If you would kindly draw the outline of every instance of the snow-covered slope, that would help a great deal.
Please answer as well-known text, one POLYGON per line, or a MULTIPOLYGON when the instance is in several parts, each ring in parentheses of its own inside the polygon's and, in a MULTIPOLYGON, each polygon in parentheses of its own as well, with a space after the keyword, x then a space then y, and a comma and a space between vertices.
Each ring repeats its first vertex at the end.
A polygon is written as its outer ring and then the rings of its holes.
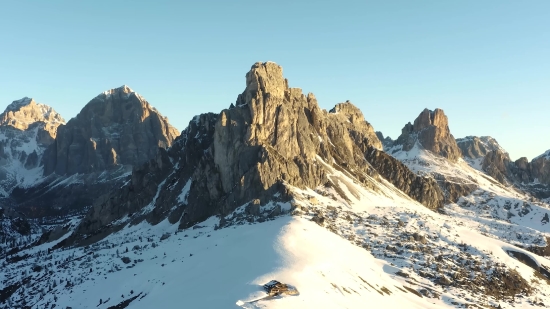
POLYGON ((471 167, 468 163, 461 159, 456 163, 451 162, 430 152, 425 150, 421 146, 417 145, 410 151, 389 152, 412 170, 417 173, 438 179, 443 177, 460 183, 476 185, 477 189, 471 194, 460 199, 456 204, 452 203, 448 206, 461 205, 465 209, 475 206, 476 216, 488 216, 492 219, 504 220, 523 226, 528 225, 545 232, 550 232, 544 219, 550 212, 548 204, 543 201, 535 199, 528 194, 519 190, 515 186, 502 184, 478 169, 471 167))
MULTIPOLYGON (((550 303, 550 269, 548 240, 550 213, 548 204, 500 183, 460 159, 460 151, 448 127, 448 121, 442 110, 424 110, 413 124, 406 124, 401 137, 392 144, 391 156, 378 149, 373 130, 356 107, 347 102, 331 112, 320 109, 313 94, 304 95, 300 88, 290 88, 278 64, 257 62, 246 75, 247 87, 234 104, 217 114, 209 113, 195 118, 170 149, 157 151, 154 159, 132 169, 131 176, 120 169, 121 176, 105 175, 104 187, 91 187, 77 170, 81 163, 75 162, 75 174, 39 187, 47 193, 81 182, 94 203, 83 218, 57 219, 41 237, 31 236, 32 244, 12 245, 2 252, 0 308, 97 308, 101 309, 146 308, 361 308, 372 307, 419 308, 529 308, 550 303), (261 286, 273 280, 288 284, 297 293, 270 295, 261 286)), ((63 198, 80 198, 84 191, 64 191, 63 198)), ((71 130, 66 133, 67 150, 73 148, 71 130)), ((117 95, 121 99, 131 90, 125 86, 117 95)), ((105 93, 99 98, 114 99, 113 94, 105 93)), ((34 199, 26 205, 37 209, 34 199)), ((62 165, 68 157, 58 157, 62 165)), ((106 101, 93 101, 102 106, 106 101)))
POLYGON ((0 276, 6 288, 23 285, 22 292, 15 293, 0 308, 12 308, 25 304, 31 308, 52 308, 55 303, 57 307, 88 308, 192 308, 355 308, 388 306, 399 308, 452 308, 469 305, 482 307, 527 308, 549 300, 550 287, 539 268, 550 269, 550 261, 510 244, 507 237, 512 234, 525 235, 525 243, 536 242, 531 236, 546 235, 547 225, 523 227, 498 219, 489 220, 472 215, 458 205, 448 205, 448 214, 436 213, 409 198, 383 179, 375 190, 364 188, 358 181, 333 168, 330 177, 337 180, 338 187, 323 187, 303 190, 292 188, 295 199, 290 203, 273 202, 261 207, 260 215, 251 215, 246 204, 225 217, 228 227, 219 229, 220 218, 214 217, 186 230, 180 230, 166 220, 153 227, 145 222, 132 226, 127 225, 120 231, 91 246, 47 252, 55 244, 47 244, 22 251, 7 258, 0 276), (271 280, 277 280, 296 287, 300 295, 267 297, 261 286, 271 280), (292 215, 285 215, 270 219, 269 213, 276 208, 293 210, 292 215), (515 255, 537 266, 532 267, 511 256, 515 255))

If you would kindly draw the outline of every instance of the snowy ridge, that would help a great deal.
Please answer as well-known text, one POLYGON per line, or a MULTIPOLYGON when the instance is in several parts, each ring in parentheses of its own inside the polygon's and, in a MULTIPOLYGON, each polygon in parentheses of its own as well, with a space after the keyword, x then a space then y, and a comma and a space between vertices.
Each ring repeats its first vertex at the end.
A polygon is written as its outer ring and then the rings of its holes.
POLYGON ((456 203, 448 204, 449 209, 458 211, 457 216, 469 216, 474 220, 496 220, 500 220, 520 226, 533 228, 533 233, 549 233, 550 229, 543 219, 550 214, 550 206, 547 202, 535 200, 530 196, 512 186, 505 186, 483 172, 472 167, 465 161, 460 159, 456 164, 425 150, 417 145, 410 152, 400 151, 391 154, 401 161, 416 173, 437 178, 442 176, 448 179, 467 184, 474 184, 479 188, 471 194, 463 197, 456 203))
POLYGON ((107 90, 96 96, 96 99, 103 100, 105 100, 109 99, 112 95, 116 94, 120 94, 123 99, 128 99, 131 95, 135 95, 141 102, 146 102, 151 108, 152 109, 158 112, 156 108, 151 105, 150 103, 145 100, 145 98, 126 85, 122 85, 122 86, 108 90, 107 90))
POLYGON ((122 94, 125 99, 129 98, 131 96, 130 95, 134 94, 140 98, 142 100, 144 99, 136 93, 136 92, 126 85, 122 85, 122 86, 108 90, 104 91, 95 98, 105 99, 109 99, 112 95, 117 94, 122 94))
POLYGON ((478 137, 474 136, 467 136, 463 138, 457 138, 456 140, 457 144, 459 144, 474 140, 474 138, 477 138, 485 149, 491 149, 495 148, 503 153, 508 153, 493 137, 489 136, 482 136, 478 137))
POLYGON ((538 156, 533 159, 534 160, 542 158, 549 160, 550 160, 550 149, 548 150, 544 153, 538 156))
MULTIPOLYGON (((527 215, 519 216, 527 206, 516 209, 513 202, 508 211, 517 213, 517 221, 485 216, 476 210, 503 210, 507 201, 526 202, 521 194, 494 183, 462 161, 456 166, 448 165, 420 149, 408 164, 426 172, 436 164, 443 172, 456 173, 458 165, 462 170, 459 176, 470 176, 483 187, 458 203, 446 206, 444 214, 433 212, 411 199, 383 179, 374 189, 367 189, 354 179, 335 169, 328 169, 332 186, 306 189, 290 188, 295 198, 290 202, 280 202, 275 195, 272 202, 260 207, 258 214, 251 214, 249 205, 243 205, 224 218, 227 224, 220 228, 220 218, 213 217, 186 230, 180 230, 166 220, 154 226, 144 222, 123 229, 99 242, 85 248, 72 248, 45 253, 54 243, 20 251, 17 256, 29 256, 22 260, 8 263, 2 273, 7 286, 28 281, 25 295, 13 294, 9 301, 11 305, 25 303, 32 308, 49 308, 54 304, 62 307, 107 309, 125 302, 129 309, 152 308, 162 304, 163 308, 180 308, 182 303, 191 308, 245 308, 364 308, 366 304, 377 307, 414 308, 452 308, 470 306, 513 308, 527 308, 548 300, 550 289, 542 274, 513 256, 521 256, 546 269, 550 269, 550 261, 513 245, 544 244, 550 225, 527 218, 535 214, 533 208, 527 215), (271 280, 278 280, 296 287, 300 295, 266 298, 261 286, 271 280), (414 163, 419 159, 430 160, 430 166, 414 163), (270 216, 277 209, 282 216, 270 216), (35 272, 37 264, 44 269, 35 272), (490 199, 495 200, 498 205, 491 205, 490 199), (283 214, 292 210, 292 216, 283 214)), ((547 212, 547 205, 528 205, 547 212)), ((327 164, 317 157, 318 164, 327 164)), ((164 187, 161 181, 156 192, 164 187)))
POLYGON ((105 91, 101 94, 108 96, 106 95, 110 95, 114 93, 121 92, 128 93, 132 93, 134 92, 131 88, 126 85, 122 85, 122 86, 105 91))
POLYGON ((9 112, 10 111, 15 111, 31 103, 33 99, 31 98, 25 97, 21 99, 13 101, 12 103, 7 106, 4 112, 5 113, 9 112))

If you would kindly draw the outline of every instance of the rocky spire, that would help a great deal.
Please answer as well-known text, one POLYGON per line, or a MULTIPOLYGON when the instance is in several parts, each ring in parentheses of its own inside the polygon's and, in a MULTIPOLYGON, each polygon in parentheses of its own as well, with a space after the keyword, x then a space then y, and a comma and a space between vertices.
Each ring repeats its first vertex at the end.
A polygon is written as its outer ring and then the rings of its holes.
POLYGON ((127 86, 122 86, 102 93, 88 103, 75 118, 71 119, 66 125, 59 127, 57 139, 48 149, 44 158, 44 171, 46 175, 53 173, 60 175, 69 175, 77 173, 86 173, 105 170, 121 165, 138 165, 155 156, 158 147, 168 148, 178 135, 178 131, 170 125, 167 118, 163 116, 142 97, 127 86))
POLYGON ((454 138, 450 132, 448 123, 448 119, 443 110, 439 109, 432 110, 424 109, 416 119, 413 124, 409 123, 405 125, 400 136, 395 143, 403 146, 402 150, 407 151, 411 150, 417 142, 425 149, 448 159, 454 163, 461 157, 461 152, 454 138))

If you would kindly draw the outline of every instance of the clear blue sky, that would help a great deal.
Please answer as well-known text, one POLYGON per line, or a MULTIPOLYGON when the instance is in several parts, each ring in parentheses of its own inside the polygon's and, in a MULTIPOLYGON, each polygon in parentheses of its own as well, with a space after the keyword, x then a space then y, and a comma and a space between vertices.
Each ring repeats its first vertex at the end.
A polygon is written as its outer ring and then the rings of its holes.
POLYGON ((218 112, 229 105, 245 87, 245 74, 254 62, 271 60, 282 65, 290 85, 315 94, 322 108, 331 108, 335 103, 350 100, 362 109, 367 120, 386 135, 396 138, 405 123, 413 120, 425 108, 443 108, 450 119, 450 128, 455 137, 470 135, 492 135, 509 151, 513 159, 525 156, 532 158, 550 148, 550 0, 512 1, 501 0, 467 1, 260 1, 0 1, 0 104, 4 105, 27 95, 52 106, 67 119, 74 117, 85 104, 100 92, 126 84, 141 94, 182 131, 193 115, 209 111, 218 112))

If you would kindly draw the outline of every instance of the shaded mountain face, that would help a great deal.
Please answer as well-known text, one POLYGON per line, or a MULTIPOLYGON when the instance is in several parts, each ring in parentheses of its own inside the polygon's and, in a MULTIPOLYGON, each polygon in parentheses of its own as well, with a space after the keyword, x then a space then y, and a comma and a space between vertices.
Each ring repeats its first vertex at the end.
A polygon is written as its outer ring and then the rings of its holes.
MULTIPOLYGON (((253 212, 270 201, 291 201, 293 188, 331 187, 345 196, 344 191, 351 191, 339 175, 345 175, 373 191, 387 190, 384 179, 410 197, 421 202, 428 208, 435 209, 443 205, 443 194, 434 180, 417 176, 398 161, 380 150, 381 144, 376 135, 359 110, 349 102, 338 104, 330 112, 320 109, 313 94, 304 95, 300 88, 290 88, 282 73, 282 68, 273 62, 255 63, 246 75, 246 89, 238 97, 235 105, 217 114, 205 114, 195 117, 170 149, 158 153, 157 157, 134 171, 128 185, 98 199, 75 233, 66 243, 92 242, 117 229, 113 222, 139 221, 145 219, 154 224, 166 218, 184 228, 214 215, 220 215, 222 219, 238 207, 253 201, 248 209, 253 212)), ((280 214, 284 210, 279 207, 273 210, 272 215, 280 214)))
POLYGON ((394 146, 399 145, 403 151, 410 151, 417 143, 425 149, 448 159, 452 162, 456 162, 461 156, 461 152, 453 136, 451 135, 448 123, 448 119, 443 110, 439 109, 432 110, 424 109, 416 119, 413 124, 409 123, 405 125, 399 138, 394 142, 394 146))
POLYGON ((177 130, 169 124, 167 118, 163 116, 138 94, 126 86, 103 92, 87 104, 76 117, 58 129, 58 135, 54 142, 48 149, 44 159, 44 172, 46 176, 52 173, 59 175, 70 175, 78 173, 88 173, 112 169, 121 165, 137 165, 143 163, 155 155, 159 147, 166 148, 170 146, 175 138, 179 135, 177 130))
POLYGON ((42 171, 38 167, 46 148, 53 143, 56 136, 58 127, 65 123, 64 119, 52 108, 46 105, 38 103, 34 100, 30 98, 25 98, 12 102, 0 115, 0 197, 7 197, 16 186, 21 185, 27 185, 41 176, 42 171))
POLYGON ((34 218, 56 215, 62 215, 90 207, 95 199, 127 181, 133 167, 140 165, 155 157, 159 148, 169 148, 179 134, 177 130, 168 123, 168 119, 163 116, 142 97, 127 86, 123 86, 102 93, 89 102, 76 117, 58 128, 57 135, 44 152, 41 161, 43 168, 40 181, 30 186, 20 186, 12 191, 11 197, 16 203, 20 211, 34 218))

